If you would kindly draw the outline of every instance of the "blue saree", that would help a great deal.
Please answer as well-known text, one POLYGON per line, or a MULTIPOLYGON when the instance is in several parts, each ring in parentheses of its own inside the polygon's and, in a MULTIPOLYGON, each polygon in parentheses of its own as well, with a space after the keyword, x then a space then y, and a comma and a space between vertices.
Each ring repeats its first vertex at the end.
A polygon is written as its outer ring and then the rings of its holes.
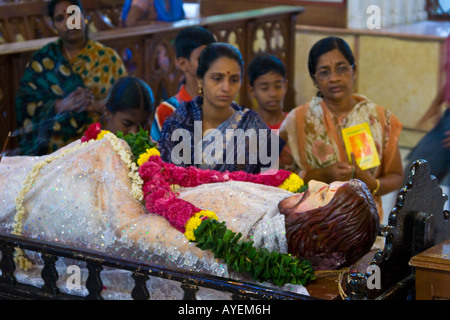
POLYGON ((194 166, 199 168, 220 171, 244 171, 250 173, 260 173, 270 169, 277 169, 279 154, 286 143, 274 131, 270 130, 257 113, 250 109, 242 107, 233 102, 231 106, 235 112, 216 129, 206 131, 203 136, 202 129, 202 97, 198 97, 193 100, 183 104, 164 122, 159 143, 159 147, 162 159, 167 162, 182 166, 194 166))

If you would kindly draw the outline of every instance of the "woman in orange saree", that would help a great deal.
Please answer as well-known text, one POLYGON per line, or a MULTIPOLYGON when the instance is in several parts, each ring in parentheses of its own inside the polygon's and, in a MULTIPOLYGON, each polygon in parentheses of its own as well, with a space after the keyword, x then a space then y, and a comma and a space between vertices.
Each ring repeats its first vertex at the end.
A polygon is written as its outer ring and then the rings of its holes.
POLYGON ((398 143, 398 138, 402 129, 402 125, 395 115, 388 110, 372 102, 365 97, 353 92, 356 75, 355 59, 348 45, 344 40, 334 37, 330 37, 321 40, 310 50, 309 69, 312 78, 320 93, 308 103, 296 108, 289 113, 280 131, 280 135, 288 144, 292 152, 292 157, 286 163, 306 181, 315 180, 330 183, 334 181, 347 181, 354 178, 360 180, 366 184, 374 196, 381 220, 383 214, 381 196, 385 195, 401 188, 403 181, 403 168, 398 143), (364 123, 368 123, 381 164, 363 171, 353 155, 349 158, 345 145, 341 129, 353 127, 364 123))

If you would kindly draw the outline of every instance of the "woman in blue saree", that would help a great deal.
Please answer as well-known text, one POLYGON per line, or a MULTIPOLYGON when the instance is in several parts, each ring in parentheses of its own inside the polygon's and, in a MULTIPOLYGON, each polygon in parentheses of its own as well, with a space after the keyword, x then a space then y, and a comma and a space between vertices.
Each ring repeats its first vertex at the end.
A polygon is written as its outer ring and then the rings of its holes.
POLYGON ((167 162, 183 166, 194 166, 200 168, 221 171, 245 171, 251 173, 259 173, 269 169, 276 169, 280 153, 285 144, 275 132, 271 131, 255 111, 238 105, 234 100, 240 90, 242 82, 243 62, 240 52, 230 44, 222 43, 214 43, 207 46, 200 57, 197 72, 200 89, 200 95, 189 102, 182 104, 164 123, 159 144, 162 159, 167 162))

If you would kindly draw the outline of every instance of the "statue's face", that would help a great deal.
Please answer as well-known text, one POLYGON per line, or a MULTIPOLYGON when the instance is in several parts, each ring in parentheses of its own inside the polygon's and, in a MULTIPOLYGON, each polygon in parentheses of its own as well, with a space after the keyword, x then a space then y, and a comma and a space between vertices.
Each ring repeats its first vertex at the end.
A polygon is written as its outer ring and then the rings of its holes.
POLYGON ((309 181, 308 190, 304 194, 296 195, 281 201, 278 206, 281 214, 285 216, 286 237, 288 244, 288 252, 296 256, 303 257, 311 262, 315 270, 335 270, 354 263, 370 250, 378 234, 379 218, 376 205, 366 185, 361 180, 353 179, 346 182, 335 182, 328 185, 317 181, 309 181))
POLYGON ((308 184, 308 190, 302 194, 296 194, 285 201, 290 204, 289 207, 293 208, 295 212, 299 213, 304 212, 322 207, 327 205, 331 201, 335 194, 338 188, 346 182, 335 182, 328 184, 322 182, 311 180, 308 184))

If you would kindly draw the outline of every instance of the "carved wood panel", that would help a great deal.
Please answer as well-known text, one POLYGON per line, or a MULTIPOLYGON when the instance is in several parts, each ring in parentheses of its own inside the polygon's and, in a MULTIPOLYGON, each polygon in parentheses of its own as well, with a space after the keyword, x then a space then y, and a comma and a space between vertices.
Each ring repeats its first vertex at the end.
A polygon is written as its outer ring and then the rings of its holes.
MULTIPOLYGON (((213 33, 215 37, 218 42, 224 42, 229 43, 236 47, 241 53, 243 57, 244 61, 244 68, 246 67, 247 63, 246 41, 248 41, 246 30, 247 30, 247 26, 242 22, 227 23, 222 25, 217 25, 208 26, 207 29, 213 33)), ((250 100, 246 98, 247 94, 247 83, 244 69, 244 77, 242 85, 239 93, 235 100, 239 104, 250 107, 249 101, 250 100)))
POLYGON ((176 54, 173 45, 177 32, 170 32, 166 34, 158 34, 146 39, 145 43, 144 52, 145 59, 144 64, 144 78, 151 87, 153 91, 157 105, 169 98, 178 91, 178 87, 183 77, 183 75, 177 66, 176 59, 176 54))
MULTIPOLYGON (((293 69, 288 66, 295 66, 295 47, 295 42, 294 32, 295 20, 290 21, 281 17, 273 17, 270 19, 260 19, 253 22, 249 23, 248 28, 249 35, 247 45, 248 56, 253 57, 260 54, 266 53, 274 55, 278 57, 283 62, 286 67, 286 76, 288 80, 294 77, 293 69)), ((293 86, 293 81, 289 81, 288 84, 289 88, 285 98, 286 113, 295 107, 295 89, 293 86)))

